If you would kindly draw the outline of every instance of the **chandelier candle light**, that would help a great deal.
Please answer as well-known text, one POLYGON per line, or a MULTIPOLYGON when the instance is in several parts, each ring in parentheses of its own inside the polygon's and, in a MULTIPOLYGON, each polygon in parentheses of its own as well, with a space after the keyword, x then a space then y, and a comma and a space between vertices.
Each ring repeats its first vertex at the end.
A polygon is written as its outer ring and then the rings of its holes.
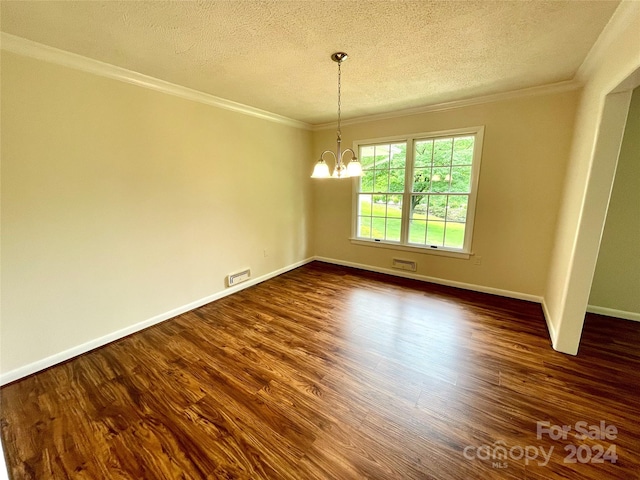
POLYGON ((352 149, 348 148, 341 152, 341 63, 345 61, 348 57, 346 53, 342 52, 337 52, 331 55, 331 59, 338 64, 338 113, 337 136, 337 153, 327 149, 321 154, 320 159, 316 164, 313 172, 311 178, 339 178, 358 177, 362 176, 362 172, 361 165, 355 153, 352 149), (330 173, 329 168, 324 159, 325 154, 333 155, 336 165, 332 176, 330 173), (344 160, 344 155, 348 153, 352 156, 348 164, 344 160))

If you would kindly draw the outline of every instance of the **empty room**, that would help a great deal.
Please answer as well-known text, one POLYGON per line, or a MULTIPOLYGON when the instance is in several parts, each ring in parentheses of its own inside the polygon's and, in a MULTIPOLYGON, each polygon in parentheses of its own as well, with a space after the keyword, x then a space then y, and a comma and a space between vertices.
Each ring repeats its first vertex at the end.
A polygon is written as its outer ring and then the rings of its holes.
POLYGON ((0 306, 0 479, 439 479, 640 479, 640 0, 386 1, 359 0, 65 1, 0 0, 1 301, 0 306))

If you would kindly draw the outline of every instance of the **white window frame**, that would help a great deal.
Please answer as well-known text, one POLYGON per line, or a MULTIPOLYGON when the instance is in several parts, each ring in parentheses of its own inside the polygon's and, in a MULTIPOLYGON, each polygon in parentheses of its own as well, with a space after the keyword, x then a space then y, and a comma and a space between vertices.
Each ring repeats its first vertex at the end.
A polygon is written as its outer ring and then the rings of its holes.
POLYGON ((419 252, 461 258, 469 258, 472 254, 472 243, 482 151, 484 132, 484 125, 472 127, 423 133, 358 140, 354 141, 353 146, 354 151, 360 156, 360 147, 376 144, 406 142, 405 189, 403 193, 403 205, 401 225, 401 237, 399 242, 380 239, 358 238, 358 200, 360 177, 355 177, 352 181, 352 226, 350 240, 352 244, 419 252), (410 201, 413 183, 415 142, 440 137, 460 136, 461 135, 475 135, 471 177, 471 186, 468 198, 467 215, 465 223, 465 235, 462 249, 441 246, 427 245, 417 245, 408 243, 409 229, 410 201))

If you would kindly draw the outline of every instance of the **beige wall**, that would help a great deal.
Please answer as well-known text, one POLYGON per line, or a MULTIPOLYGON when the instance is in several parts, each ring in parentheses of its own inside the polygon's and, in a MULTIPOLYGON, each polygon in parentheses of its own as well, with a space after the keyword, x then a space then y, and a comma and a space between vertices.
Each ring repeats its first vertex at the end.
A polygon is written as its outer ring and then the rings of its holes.
POLYGON ((255 278, 308 258, 312 254, 310 181, 311 135, 306 131, 220 109, 2 51, 2 308, 0 368, 5 373, 224 290, 226 274, 250 266, 255 278))
POLYGON ((343 130, 344 144, 375 137, 485 125, 485 132, 473 248, 483 262, 355 245, 351 245, 351 181, 312 181, 308 178, 316 155, 336 142, 333 129, 309 132, 2 51, 2 193, 2 294, 0 336, 0 373, 6 374, 223 291, 226 274, 250 266, 255 277, 277 271, 313 255, 380 268, 389 268, 392 256, 417 260, 420 275, 537 297, 543 296, 555 348, 575 354, 581 327, 593 270, 579 255, 579 238, 593 234, 598 218, 583 229, 588 180, 594 177, 592 158, 605 95, 640 63, 640 4, 625 7, 621 31, 601 42, 591 68, 582 72, 585 90, 527 97, 346 126, 343 130))
POLYGON ((617 167, 615 179, 589 300, 589 305, 631 313, 640 314, 640 88, 636 88, 633 94, 628 116, 617 167))
MULTIPOLYGON (((485 129, 472 251, 482 258, 482 265, 474 265, 473 259, 462 259, 364 246, 352 245, 349 240, 352 219, 351 200, 352 186, 350 180, 339 181, 319 180, 314 183, 315 200, 316 254, 345 262, 353 262, 381 268, 391 268, 391 257, 414 259, 418 264, 418 274, 456 282, 461 282, 533 296, 542 296, 548 272, 555 224, 570 146, 575 110, 579 91, 513 99, 449 110, 352 125, 343 127, 343 143, 348 145, 357 140, 411 133, 435 131, 483 125, 485 129)), ((317 156, 324 149, 334 146, 335 130, 325 130, 314 133, 314 148, 317 156)))
POLYGON ((579 79, 585 84, 579 106, 566 183, 563 189, 562 207, 557 226, 550 272, 545 293, 546 314, 555 349, 567 353, 577 353, 588 299, 592 281, 617 158, 617 154, 625 121, 629 95, 624 93, 610 94, 640 67, 640 2, 622 2, 597 42, 580 72, 579 79))

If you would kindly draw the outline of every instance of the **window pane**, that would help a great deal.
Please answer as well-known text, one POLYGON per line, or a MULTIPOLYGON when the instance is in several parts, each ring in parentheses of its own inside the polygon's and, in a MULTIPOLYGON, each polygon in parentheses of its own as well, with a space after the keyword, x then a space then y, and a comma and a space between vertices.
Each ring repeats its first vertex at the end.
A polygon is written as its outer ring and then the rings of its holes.
POLYGON ((428 220, 444 220, 446 215, 447 197, 446 195, 430 195, 428 205, 428 220))
POLYGON ((386 239, 393 241, 400 241, 401 225, 401 220, 394 218, 388 218, 386 226, 386 239))
POLYGON ((365 147, 360 147, 359 160, 361 164, 363 170, 365 170, 373 168, 374 162, 374 146, 363 146, 365 147))
POLYGON ((387 213, 387 217, 392 218, 402 218, 402 195, 388 195, 387 213))
POLYGON ((463 248, 464 241, 465 223, 451 223, 447 222, 446 227, 444 246, 452 248, 463 248))
POLYGON ((379 215, 375 212, 382 212, 381 215, 383 215, 386 208, 386 194, 375 194, 372 196, 373 200, 372 207, 373 211, 373 215, 379 215))
POLYGON ((377 145, 373 148, 375 148, 375 168, 379 169, 382 168, 389 168, 389 153, 390 145, 377 145))
POLYGON ((427 223, 427 244, 431 245, 444 246, 444 229, 445 223, 440 221, 435 221, 429 220, 427 223))
POLYGON ((360 192, 373 192, 374 176, 374 170, 365 170, 360 178, 360 192))
POLYGON ((450 167, 433 167, 431 174, 431 191, 440 193, 449 191, 450 175, 450 167))
POLYGON ((416 244, 425 244, 426 232, 426 222, 423 220, 411 220, 409 228, 409 242, 416 244))
POLYGON ((431 168, 415 168, 414 171, 412 192, 426 192, 429 188, 430 184, 431 168))
POLYGON ((412 195, 411 200, 411 218, 426 219, 426 213, 428 205, 428 195, 412 195))
POLYGON ((366 217, 358 216, 358 237, 371 238, 371 217, 366 217))
POLYGON ((389 172, 389 191, 394 192, 404 192, 405 176, 405 169, 391 169, 389 172))
POLYGON ((451 172, 451 192, 459 192, 466 193, 470 192, 471 184, 471 166, 462 166, 460 167, 452 167, 451 172))
POLYGON ((390 168, 399 168, 404 169, 406 165, 406 143, 401 143, 399 144, 391 144, 391 163, 390 168))
POLYGON ((375 181, 374 192, 389 192, 389 170, 375 170, 375 181))
POLYGON ((474 136, 469 137, 457 137, 454 142, 453 163, 455 165, 471 165, 473 158, 474 136))
POLYGON ((432 161, 433 145, 433 140, 423 140, 415 142, 415 157, 414 161, 417 168, 421 167, 425 167, 431 165, 432 161))
POLYGON ((382 217, 386 217, 387 203, 386 205, 387 199, 387 195, 373 195, 372 214, 374 216, 382 217))
POLYGON ((358 215, 371 215, 371 211, 372 195, 359 195, 358 211, 358 215))
POLYGON ((444 138, 442 139, 437 139, 434 141, 434 145, 433 164, 436 166, 447 166, 451 164, 451 160, 453 148, 453 138, 444 138))
POLYGON ((468 196, 458 195, 451 195, 448 200, 448 204, 446 214, 446 218, 448 222, 465 222, 467 213, 468 201, 468 196))
POLYGON ((390 199, 390 203, 393 203, 397 205, 399 209, 400 207, 401 209, 404 199, 404 195, 393 194, 395 195, 389 195, 390 199))
POLYGON ((372 238, 381 239, 381 240, 385 238, 385 233, 386 227, 385 223, 385 218, 381 217, 372 217, 372 238))

